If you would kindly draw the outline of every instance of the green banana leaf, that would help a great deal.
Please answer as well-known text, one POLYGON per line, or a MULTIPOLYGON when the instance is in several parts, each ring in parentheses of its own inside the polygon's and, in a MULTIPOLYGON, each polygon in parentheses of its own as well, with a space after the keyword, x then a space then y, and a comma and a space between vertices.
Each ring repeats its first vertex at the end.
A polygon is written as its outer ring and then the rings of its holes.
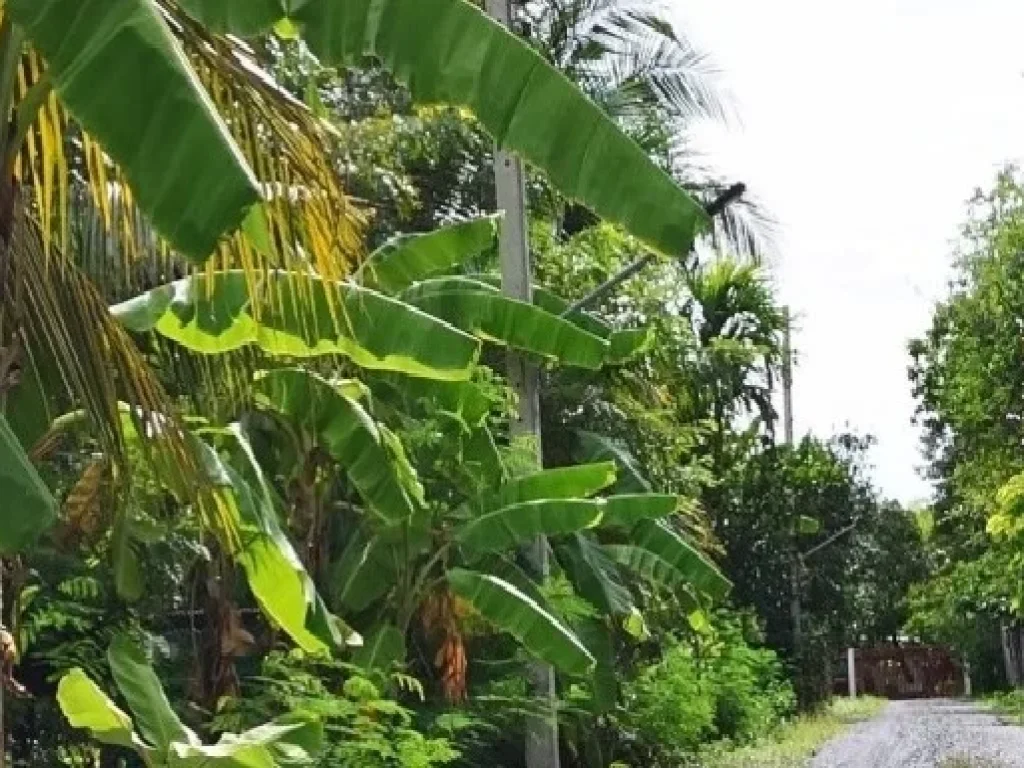
POLYGON ((282 765, 309 765, 311 759, 320 748, 324 736, 322 722, 306 720, 293 722, 269 723, 240 734, 224 734, 216 745, 197 745, 177 743, 172 745, 170 765, 180 768, 271 768, 282 765))
POLYGON ((330 614, 287 536, 281 528, 273 494, 244 434, 238 425, 232 425, 231 432, 236 439, 236 458, 242 466, 242 472, 223 462, 214 450, 205 444, 201 444, 206 464, 214 467, 212 478, 221 485, 219 503, 221 510, 231 515, 240 533, 241 548, 233 552, 234 559, 243 567, 251 591, 264 612, 280 626, 303 650, 316 653, 343 647, 351 638, 344 636, 338 619, 330 614))
POLYGON ((577 593, 600 610, 604 615, 628 615, 635 605, 632 596, 623 582, 617 566, 596 540, 584 534, 575 534, 554 546, 558 561, 565 570, 577 593))
POLYGON ((591 101, 538 53, 465 0, 309 0, 293 6, 291 18, 301 26, 303 38, 320 61, 331 66, 358 65, 366 54, 374 56, 409 88, 416 102, 454 104, 469 107, 501 146, 517 152, 545 172, 567 197, 581 201, 607 220, 622 224, 630 233, 667 255, 682 255, 690 250, 697 231, 707 226, 707 214, 591 101))
POLYGON ((409 414, 426 414, 445 413, 459 420, 468 431, 482 426, 487 416, 502 405, 502 400, 496 386, 488 388, 474 381, 447 381, 407 376, 380 371, 371 378, 375 393, 394 403, 409 414))
POLYGON ((426 278, 447 271, 471 258, 496 247, 500 216, 488 216, 447 226, 428 233, 397 236, 373 252, 360 268, 359 275, 363 285, 390 294, 395 294, 426 278))
POLYGON ((476 506, 480 511, 493 511, 524 502, 552 499, 565 499, 590 497, 614 483, 616 478, 615 465, 609 462, 604 462, 545 470, 518 477, 502 485, 494 492, 485 496, 476 506))
POLYGON ((536 603, 540 608, 554 616, 562 619, 558 612, 550 603, 536 580, 524 569, 515 562, 515 553, 506 553, 485 556, 475 563, 474 567, 476 571, 490 575, 510 584, 536 603))
POLYGON ((59 680, 56 699, 61 710, 73 728, 88 730, 91 737, 102 743, 129 748, 134 748, 139 745, 131 718, 119 708, 113 702, 80 668, 73 668, 59 680))
MULTIPOLYGON (((224 432, 233 439, 234 457, 240 468, 232 467, 209 445, 190 432, 185 435, 211 486, 201 500, 211 516, 221 520, 226 527, 216 531, 221 537, 221 543, 243 569, 251 591, 265 614, 278 624, 300 647, 309 652, 323 652, 346 645, 338 619, 329 613, 287 536, 280 527, 274 494, 267 482, 241 427, 236 424, 224 432)), ((160 460, 162 446, 158 434, 149 437, 144 446, 129 409, 122 409, 122 422, 125 439, 136 444, 139 450, 148 451, 161 483, 178 498, 186 498, 182 487, 183 479, 176 471, 177 464, 160 460)), ((160 419, 152 416, 144 421, 150 425, 160 425, 160 419)))
POLYGON ((57 504, 25 453, 4 416, 0 415, 0 492, 5 510, 0 527, 0 554, 13 555, 23 551, 32 545, 40 535, 54 523, 57 517, 57 504))
POLYGON ((371 290, 294 273, 278 272, 265 276, 256 295, 250 295, 250 286, 243 271, 232 270, 194 276, 160 287, 110 308, 113 314, 132 332, 154 331, 198 353, 217 354, 254 344, 269 354, 296 357, 343 354, 364 368, 394 371, 427 378, 462 380, 469 378, 479 353, 479 342, 450 325, 415 308, 371 290))
POLYGON ((171 743, 200 744, 196 734, 184 725, 173 710, 161 684, 143 650, 129 636, 117 635, 108 649, 107 657, 116 684, 134 716, 137 729, 147 742, 158 750, 161 755, 166 755, 171 743))
POLYGON ((47 71, 60 98, 81 125, 100 142, 107 154, 120 166, 131 185, 135 200, 170 244, 195 261, 202 262, 212 253, 221 235, 238 229, 248 210, 261 196, 258 184, 161 15, 156 0, 7 0, 6 9, 47 61, 47 71))
POLYGON ((374 669, 389 671, 395 664, 404 664, 406 657, 406 647, 405 640, 400 630, 392 624, 381 624, 367 636, 363 646, 357 650, 353 656, 352 663, 356 666, 369 670, 374 669))
POLYGON ((72 727, 88 730, 93 738, 103 743, 133 749, 147 765, 172 765, 181 768, 269 768, 283 764, 306 764, 321 746, 323 739, 323 726, 319 720, 295 718, 289 722, 269 723, 240 734, 225 733, 216 745, 204 746, 177 718, 166 704, 166 696, 153 670, 143 657, 136 657, 118 673, 117 684, 127 683, 132 690, 121 689, 133 708, 137 703, 144 711, 133 711, 137 718, 168 718, 166 722, 149 724, 147 737, 161 742, 167 736, 178 735, 164 747, 152 748, 134 730, 132 719, 117 707, 81 669, 76 668, 64 675, 58 685, 57 702, 72 727))
POLYGON ((677 510, 680 501, 678 496, 672 495, 650 494, 634 494, 613 496, 605 500, 605 513, 600 526, 628 529, 633 529, 636 524, 644 520, 654 520, 667 517, 677 510))
POLYGON ((607 338, 609 343, 608 363, 612 365, 626 363, 650 349, 654 342, 653 330, 649 328, 639 328, 635 329, 613 330, 607 338))
POLYGON ((468 551, 480 553, 508 551, 541 535, 550 536, 572 533, 598 525, 604 512, 604 502, 574 499, 568 500, 556 499, 523 502, 486 513, 463 524, 456 530, 455 539, 468 551))
POLYGON ((721 599, 731 590, 731 583, 712 562, 695 547, 686 541, 677 533, 662 523, 648 520, 640 522, 631 534, 631 543, 658 556, 676 570, 691 585, 698 591, 706 594, 713 599, 721 599))
POLYGON ((242 37, 248 37, 257 35, 268 30, 284 16, 283 0, 177 0, 177 4, 191 16, 202 23, 209 31, 219 34, 231 34, 242 37))
POLYGON ((331 566, 330 581, 330 594, 336 603, 355 613, 363 611, 395 587, 399 570, 399 562, 397 550, 378 536, 369 534, 361 528, 353 533, 341 555, 331 566))
MULTIPOLYGON (((609 344, 606 363, 611 365, 624 364, 651 347, 653 337, 651 328, 625 329, 617 330, 596 315, 584 310, 576 310, 570 313, 571 303, 546 287, 534 285, 532 291, 534 304, 550 313, 564 318, 585 330, 607 340, 609 344)), ((500 287, 500 277, 480 278, 482 281, 500 287)))
POLYGON ((453 569, 447 573, 448 584, 454 593, 468 602, 485 619, 498 628, 509 633, 531 654, 568 674, 585 675, 593 668, 594 658, 587 649, 563 623, 514 586, 494 576, 461 569, 453 569))
POLYGON ((483 425, 473 431, 469 438, 463 444, 463 463, 477 477, 493 485, 506 481, 508 472, 504 464, 493 434, 487 426, 483 425))
POLYGON ((487 284, 465 278, 448 277, 423 280, 401 294, 402 299, 439 318, 482 339, 541 356, 567 365, 595 370, 603 366, 611 349, 608 342, 570 322, 531 304, 509 298, 487 284))
POLYGON ((111 531, 111 559, 115 588, 118 596, 129 602, 138 601, 145 593, 145 578, 136 542, 132 539, 128 509, 116 509, 114 521, 111 531))
POLYGON ((577 619, 573 626, 574 631, 595 658, 596 663, 590 678, 590 689, 591 695, 590 708, 593 713, 599 715, 611 712, 616 706, 619 695, 619 687, 613 638, 608 626, 601 619, 590 617, 577 619))
POLYGON ((258 388, 273 408, 316 437, 335 461, 341 465, 367 505, 387 522, 398 523, 411 519, 422 500, 423 491, 397 437, 375 422, 359 402, 345 395, 329 382, 303 368, 268 370, 258 380, 258 388))
POLYGON ((619 478, 613 490, 619 493, 651 493, 652 485, 643 474, 636 457, 618 442, 606 436, 587 431, 580 430, 576 432, 577 444, 573 454, 574 459, 581 462, 614 461, 619 471, 619 478))
POLYGON ((607 545, 601 548, 610 559, 635 573, 646 580, 672 591, 687 601, 687 607, 693 611, 701 606, 692 594, 692 585, 685 576, 665 560, 654 553, 636 546, 626 545, 607 545))

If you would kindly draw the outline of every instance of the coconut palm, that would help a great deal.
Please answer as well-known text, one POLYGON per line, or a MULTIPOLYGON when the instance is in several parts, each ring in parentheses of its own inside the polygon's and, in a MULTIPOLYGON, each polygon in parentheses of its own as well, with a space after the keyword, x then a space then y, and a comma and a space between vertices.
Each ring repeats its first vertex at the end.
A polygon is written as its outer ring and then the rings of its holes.
MULTIPOLYGON (((727 121, 731 110, 718 88, 713 67, 707 54, 697 48, 669 19, 669 7, 658 0, 521 0, 519 10, 525 36, 556 66, 564 72, 647 151, 674 174, 699 198, 709 203, 728 187, 714 170, 706 166, 688 141, 693 123, 704 120, 727 121)), ((756 262, 770 251, 774 223, 761 206, 749 196, 726 209, 715 225, 719 243, 756 262)), ((566 224, 570 234, 594 220, 581 209, 569 208, 566 224)))

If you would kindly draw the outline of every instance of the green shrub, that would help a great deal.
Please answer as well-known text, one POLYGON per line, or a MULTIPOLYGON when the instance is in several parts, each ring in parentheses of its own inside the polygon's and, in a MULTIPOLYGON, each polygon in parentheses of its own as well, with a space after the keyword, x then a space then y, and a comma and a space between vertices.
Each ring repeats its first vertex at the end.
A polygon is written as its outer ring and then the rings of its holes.
POLYGON ((216 728, 224 730, 243 729, 252 726, 270 713, 285 711, 318 716, 324 724, 326 736, 324 748, 313 765, 324 768, 431 768, 450 764, 459 757, 459 752, 447 737, 426 733, 423 724, 416 723, 414 713, 395 700, 384 696, 382 686, 386 684, 415 688, 415 682, 407 678, 370 680, 354 669, 330 660, 306 658, 300 651, 288 653, 273 652, 264 659, 260 676, 246 684, 243 697, 224 701, 214 722, 216 728))
POLYGON ((773 650, 748 646, 737 623, 729 622, 720 631, 720 641, 714 655, 706 661, 706 674, 711 678, 716 704, 714 725, 717 737, 742 742, 751 741, 770 732, 795 709, 796 699, 792 686, 784 677, 782 664, 773 650))
POLYGON ((713 735, 716 712, 716 702, 713 684, 707 675, 702 675, 692 649, 686 645, 678 645, 669 649, 660 661, 644 669, 635 681, 626 686, 625 701, 630 720, 644 742, 659 745, 672 752, 689 752, 713 735))
POLYGON ((623 722, 628 732, 622 740, 632 762, 654 765, 681 765, 706 743, 718 740, 744 743, 770 735, 795 710, 796 696, 774 651, 753 646, 745 639, 743 622, 737 616, 719 616, 717 627, 711 636, 670 646, 658 661, 642 669, 634 681, 626 684, 623 722))

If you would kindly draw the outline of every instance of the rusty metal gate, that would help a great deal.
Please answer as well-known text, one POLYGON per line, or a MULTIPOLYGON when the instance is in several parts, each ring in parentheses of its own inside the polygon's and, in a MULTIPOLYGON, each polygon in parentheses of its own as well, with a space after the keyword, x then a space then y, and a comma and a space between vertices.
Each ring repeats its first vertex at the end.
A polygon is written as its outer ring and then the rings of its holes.
POLYGON ((888 645, 856 649, 855 664, 857 691, 861 693, 881 696, 891 699, 903 699, 959 696, 963 694, 964 678, 960 664, 947 648, 919 645, 888 645))

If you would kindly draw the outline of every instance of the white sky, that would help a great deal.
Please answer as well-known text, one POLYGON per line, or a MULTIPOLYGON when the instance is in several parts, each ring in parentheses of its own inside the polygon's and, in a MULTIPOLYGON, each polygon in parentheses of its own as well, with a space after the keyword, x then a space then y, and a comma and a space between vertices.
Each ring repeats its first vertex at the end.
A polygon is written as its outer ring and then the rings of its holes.
POLYGON ((886 494, 908 502, 929 495, 929 488, 916 472, 921 463, 918 430, 910 424, 914 406, 907 376, 906 341, 927 329, 932 303, 945 295, 952 244, 965 215, 965 201, 977 186, 988 186, 1003 162, 1024 157, 1024 2, 1009 0, 669 0, 679 28, 711 55, 740 117, 735 127, 699 131, 708 159, 731 179, 744 181, 780 221, 779 254, 772 268, 783 297, 799 316, 795 344, 799 357, 794 389, 796 432, 826 436, 846 425, 877 436, 879 443, 872 456, 876 480, 886 494))

